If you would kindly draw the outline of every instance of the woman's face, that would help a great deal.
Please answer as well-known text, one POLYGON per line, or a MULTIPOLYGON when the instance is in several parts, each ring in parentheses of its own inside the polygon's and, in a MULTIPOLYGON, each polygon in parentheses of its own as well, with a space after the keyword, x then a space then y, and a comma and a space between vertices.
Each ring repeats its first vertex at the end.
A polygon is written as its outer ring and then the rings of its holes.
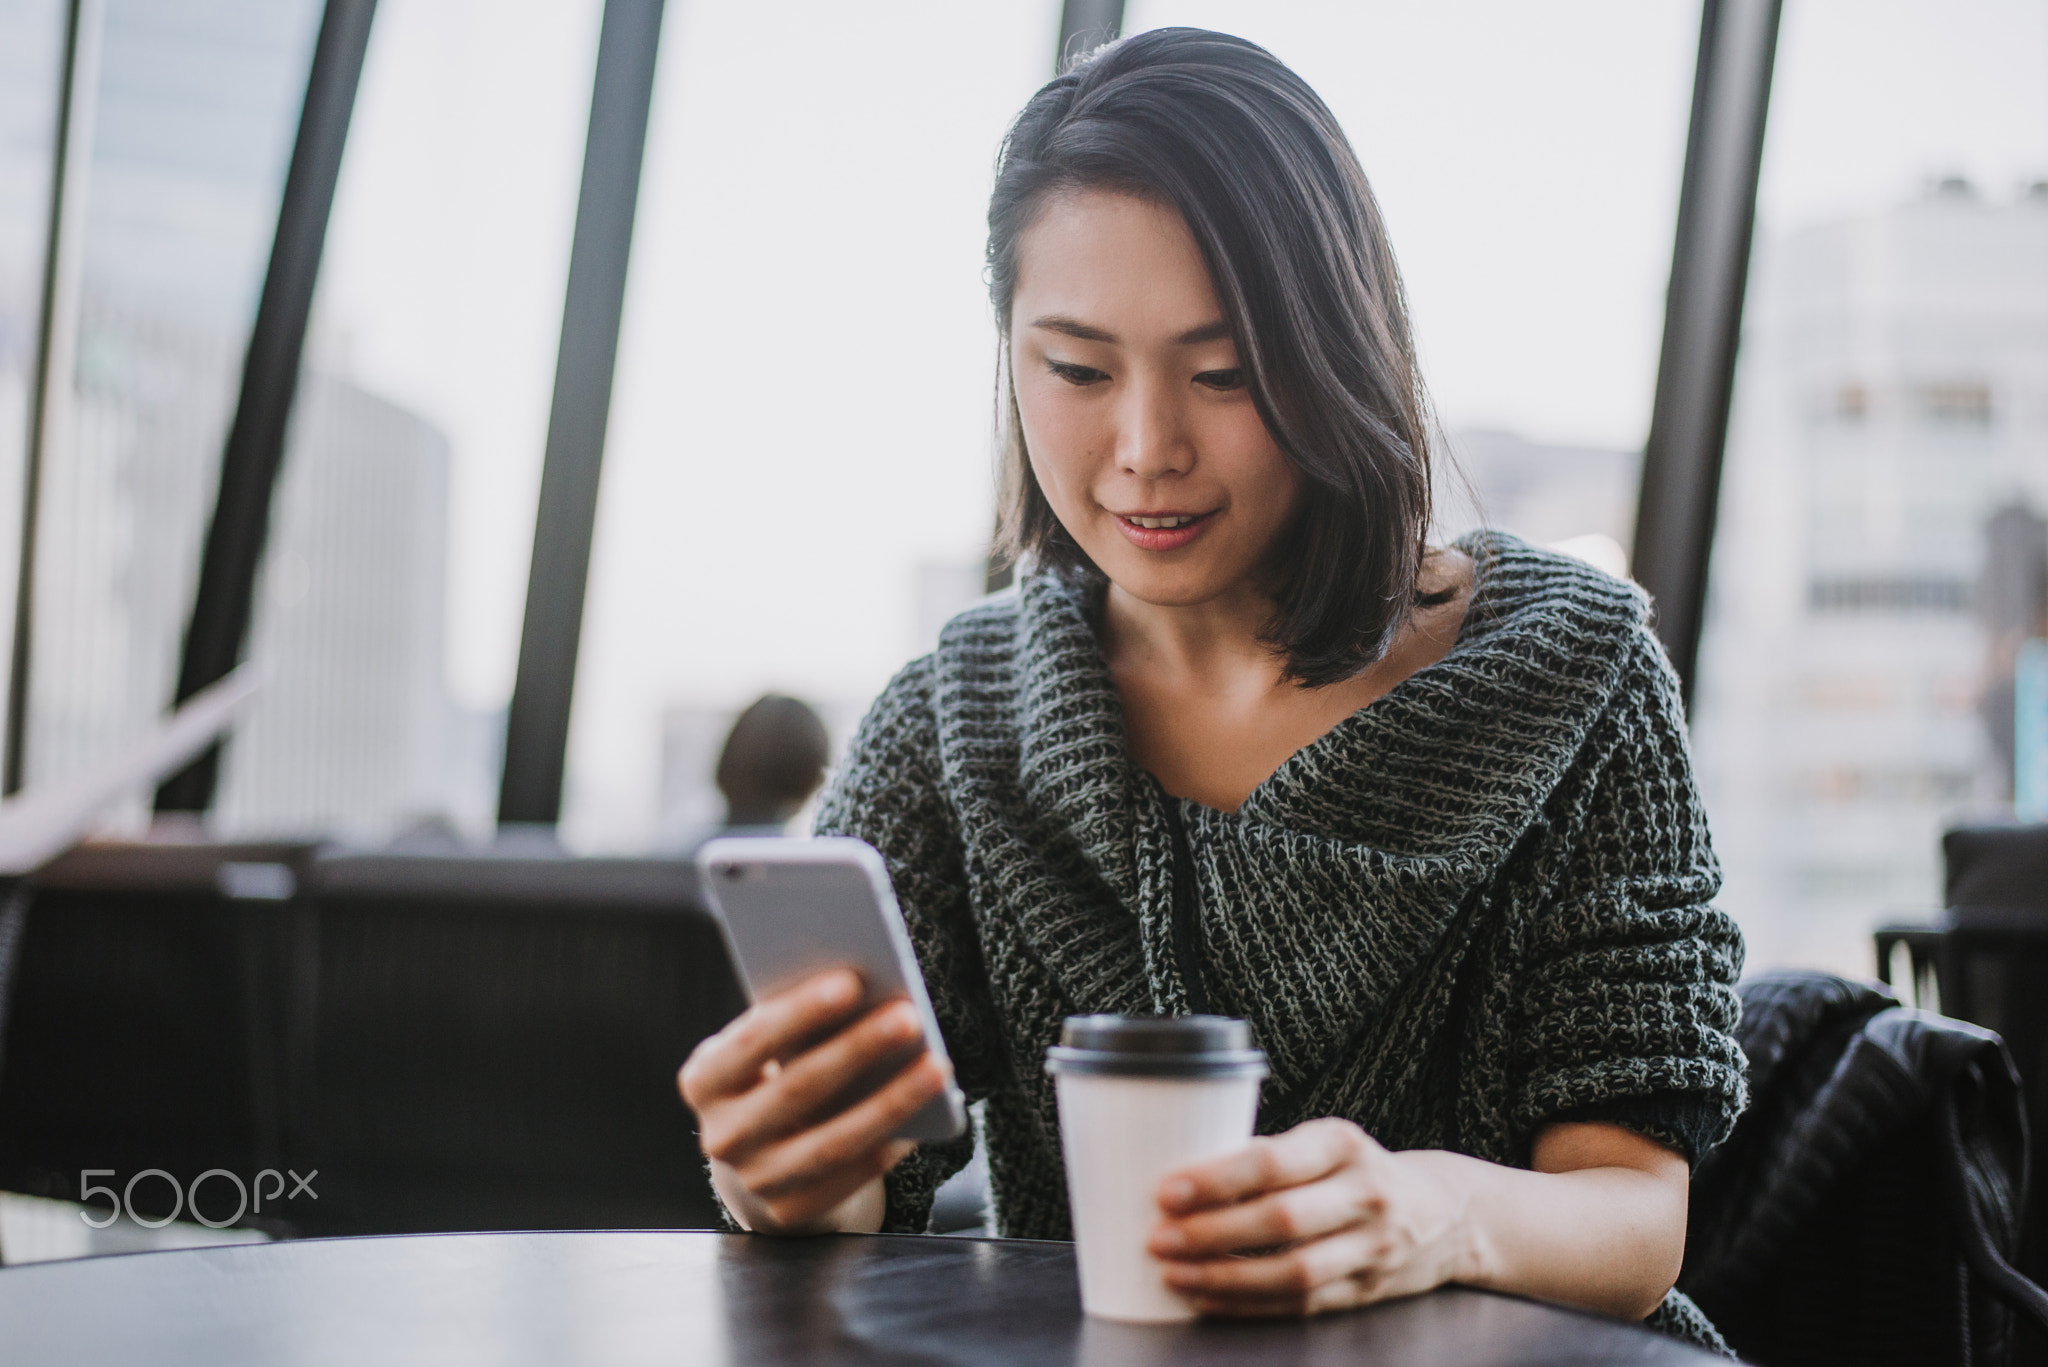
POLYGON ((1249 588, 1300 496, 1300 477, 1269 433, 1252 400, 1234 343, 1198 247, 1178 212, 1145 199, 1085 190, 1049 200, 1019 239, 1010 341, 1016 398, 1033 470, 1058 520, 1115 586, 1145 603, 1189 606, 1249 588))

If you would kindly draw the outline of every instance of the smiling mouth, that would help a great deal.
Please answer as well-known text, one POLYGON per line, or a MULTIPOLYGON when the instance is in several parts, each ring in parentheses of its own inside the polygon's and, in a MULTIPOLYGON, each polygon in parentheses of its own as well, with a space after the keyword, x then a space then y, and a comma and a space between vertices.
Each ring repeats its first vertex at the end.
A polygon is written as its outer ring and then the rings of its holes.
POLYGON ((1212 510, 1204 513, 1180 513, 1114 514, 1121 534, 1140 551, 1162 553, 1180 551, 1203 536, 1219 510, 1212 510))

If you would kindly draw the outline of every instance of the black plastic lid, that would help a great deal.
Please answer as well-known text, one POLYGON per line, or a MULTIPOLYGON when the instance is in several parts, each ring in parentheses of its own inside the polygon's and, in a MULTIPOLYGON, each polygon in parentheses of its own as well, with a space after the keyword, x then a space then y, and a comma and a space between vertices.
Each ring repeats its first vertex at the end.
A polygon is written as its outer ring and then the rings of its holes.
POLYGON ((1249 1025, 1240 1019, 1211 1015, 1170 1017, 1148 1016, 1090 1015, 1067 1017, 1062 1026, 1061 1043, 1048 1051, 1046 1071, 1172 1077, 1264 1076, 1268 1070, 1264 1053, 1252 1047, 1249 1025))

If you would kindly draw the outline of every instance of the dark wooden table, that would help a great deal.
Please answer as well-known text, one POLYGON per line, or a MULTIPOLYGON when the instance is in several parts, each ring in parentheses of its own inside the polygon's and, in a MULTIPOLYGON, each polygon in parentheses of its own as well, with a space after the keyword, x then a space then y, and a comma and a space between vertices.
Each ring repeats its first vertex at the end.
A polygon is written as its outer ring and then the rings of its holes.
POLYGON ((445 1235, 306 1241, 127 1256, 0 1269, 0 1358, 12 1367, 150 1364, 246 1365, 663 1364, 667 1367, 838 1367, 855 1364, 1057 1364, 1061 1367, 1203 1367, 1207 1364, 1429 1364, 1433 1367, 1507 1367, 1511 1364, 1703 1364, 1720 1360, 1642 1329, 1524 1301, 1460 1289, 1313 1321, 1138 1327, 1087 1321, 1080 1315, 1072 1246, 1055 1242, 861 1236, 787 1240, 701 1233, 620 1232, 445 1235))

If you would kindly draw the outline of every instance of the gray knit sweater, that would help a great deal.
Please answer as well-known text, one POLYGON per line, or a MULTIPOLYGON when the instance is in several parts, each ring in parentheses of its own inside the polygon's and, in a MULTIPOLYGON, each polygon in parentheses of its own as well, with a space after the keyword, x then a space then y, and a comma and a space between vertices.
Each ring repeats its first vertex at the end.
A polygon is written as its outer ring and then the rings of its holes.
MULTIPOLYGON (((1202 980, 1210 1010, 1247 1018, 1272 1065, 1257 1128, 1271 1134, 1317 1116, 1347 1116, 1392 1149, 1445 1148, 1524 1167, 1538 1127, 1563 1117, 1619 1119, 1698 1156, 1725 1137, 1744 1101, 1744 1058, 1731 1038, 1742 944, 1733 922, 1709 904, 1720 882, 1692 775, 1675 682, 1636 587, 1497 533, 1462 542, 1478 566, 1475 590, 1453 651, 1291 757, 1233 813, 1169 797, 1127 757, 1120 701, 1091 628, 1090 588, 1043 573, 953 619, 934 653, 907 666, 871 708, 822 807, 817 830, 867 839, 886 857, 962 1087, 981 1102, 998 1227, 1010 1237, 1071 1238, 1053 1088, 1040 1063, 1069 1013, 1184 1013, 1189 999, 1173 946, 1173 840, 1166 804, 1177 801, 1194 862, 1202 980)), ((924 1146, 889 1177, 886 1230, 922 1231, 936 1186, 971 1154, 968 1140, 924 1146)), ((1707 1342, 1712 1328, 1676 1293, 1651 1322, 1707 1342)))

